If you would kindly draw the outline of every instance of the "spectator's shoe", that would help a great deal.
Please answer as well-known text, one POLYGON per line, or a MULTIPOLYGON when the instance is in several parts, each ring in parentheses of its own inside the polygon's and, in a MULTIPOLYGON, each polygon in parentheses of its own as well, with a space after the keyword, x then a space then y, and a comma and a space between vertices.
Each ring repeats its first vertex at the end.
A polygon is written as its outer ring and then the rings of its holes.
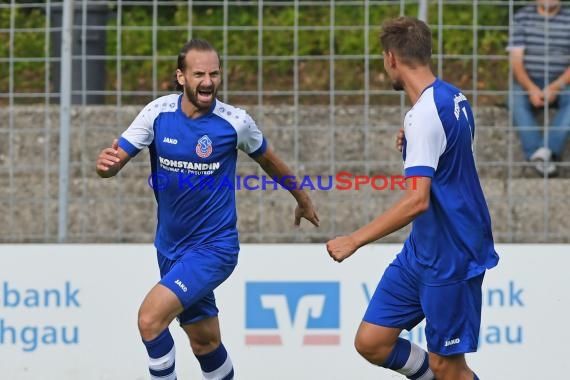
POLYGON ((555 164, 552 160, 552 152, 548 148, 542 147, 534 152, 530 157, 530 161, 534 163, 534 166, 537 172, 542 176, 546 175, 549 177, 557 175, 557 168, 555 164))

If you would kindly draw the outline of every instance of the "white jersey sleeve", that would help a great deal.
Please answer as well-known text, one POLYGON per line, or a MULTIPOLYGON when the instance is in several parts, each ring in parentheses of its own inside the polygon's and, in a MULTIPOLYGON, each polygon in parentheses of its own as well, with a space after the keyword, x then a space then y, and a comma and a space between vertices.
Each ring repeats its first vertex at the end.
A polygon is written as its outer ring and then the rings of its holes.
POLYGON ((255 122, 245 110, 225 104, 218 101, 214 113, 228 121, 233 127, 237 135, 237 148, 243 151, 252 157, 254 157, 264 153, 267 148, 267 143, 262 133, 255 122))
POLYGON ((433 89, 431 88, 424 93, 419 101, 406 115, 404 128, 406 144, 405 146, 404 171, 406 177, 415 176, 422 176, 433 177, 438 165, 439 159, 445 150, 447 144, 446 135, 435 104, 433 100, 433 89))
POLYGON ((246 153, 250 155, 262 154, 266 148, 266 143, 262 133, 257 126, 254 120, 245 112, 244 121, 241 126, 237 128, 238 142, 238 148, 242 150, 246 153))
POLYGON ((139 113, 128 128, 122 133, 119 146, 125 150, 130 156, 134 156, 139 153, 142 149, 150 145, 154 138, 154 122, 160 113, 167 112, 174 112, 177 108, 178 103, 177 100, 179 95, 173 94, 158 98, 145 106, 139 113))

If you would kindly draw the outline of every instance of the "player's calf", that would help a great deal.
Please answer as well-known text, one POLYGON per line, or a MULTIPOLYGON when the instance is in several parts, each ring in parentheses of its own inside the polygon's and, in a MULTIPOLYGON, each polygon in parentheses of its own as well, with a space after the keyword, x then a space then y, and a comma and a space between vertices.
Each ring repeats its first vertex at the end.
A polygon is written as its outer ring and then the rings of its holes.
POLYGON ((435 378, 433 372, 431 371, 428 353, 415 344, 407 340, 399 338, 387 359, 381 364, 382 367, 390 369, 403 375, 409 379, 418 380, 434 380, 435 378))

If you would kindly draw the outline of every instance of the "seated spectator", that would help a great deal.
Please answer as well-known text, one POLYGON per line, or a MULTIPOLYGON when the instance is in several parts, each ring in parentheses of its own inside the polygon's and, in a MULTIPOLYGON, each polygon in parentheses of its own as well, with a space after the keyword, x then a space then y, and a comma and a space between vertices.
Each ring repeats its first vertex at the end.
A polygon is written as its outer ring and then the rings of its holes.
POLYGON ((526 159, 535 163, 536 170, 542 175, 552 176, 557 174, 556 161, 560 160, 564 149, 570 126, 570 94, 568 85, 570 81, 570 8, 562 6, 560 0, 536 0, 536 4, 525 6, 516 12, 508 46, 514 78, 512 104, 513 123, 518 132, 526 159), (535 111, 542 109, 546 111, 553 107, 557 108, 556 114, 543 133, 537 122, 535 111))

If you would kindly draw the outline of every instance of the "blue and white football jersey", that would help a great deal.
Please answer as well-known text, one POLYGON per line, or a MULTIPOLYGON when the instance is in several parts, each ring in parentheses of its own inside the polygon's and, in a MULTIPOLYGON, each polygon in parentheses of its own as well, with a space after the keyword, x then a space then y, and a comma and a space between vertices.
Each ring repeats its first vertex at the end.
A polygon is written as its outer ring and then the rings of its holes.
POLYGON ((427 285, 447 284, 474 277, 497 265, 499 258, 494 248, 490 216, 477 173, 473 153, 473 144, 475 123, 471 108, 465 96, 457 88, 437 78, 434 83, 426 89, 404 119, 405 140, 403 149, 404 173, 407 178, 415 176, 431 177, 430 204, 428 209, 413 221, 411 233, 405 242, 403 250, 396 260, 401 263, 427 285))
POLYGON ((267 146, 265 139, 253 120, 244 110, 228 105, 216 100, 207 114, 195 119, 188 118, 181 110, 182 94, 172 94, 157 99, 145 106, 121 137, 118 145, 132 157, 145 147, 149 146, 154 191, 158 207, 158 218, 155 245, 159 252, 171 259, 176 259, 190 249, 202 247, 212 247, 235 253, 239 251, 235 197, 235 179, 238 148, 253 157, 264 153, 267 146))

